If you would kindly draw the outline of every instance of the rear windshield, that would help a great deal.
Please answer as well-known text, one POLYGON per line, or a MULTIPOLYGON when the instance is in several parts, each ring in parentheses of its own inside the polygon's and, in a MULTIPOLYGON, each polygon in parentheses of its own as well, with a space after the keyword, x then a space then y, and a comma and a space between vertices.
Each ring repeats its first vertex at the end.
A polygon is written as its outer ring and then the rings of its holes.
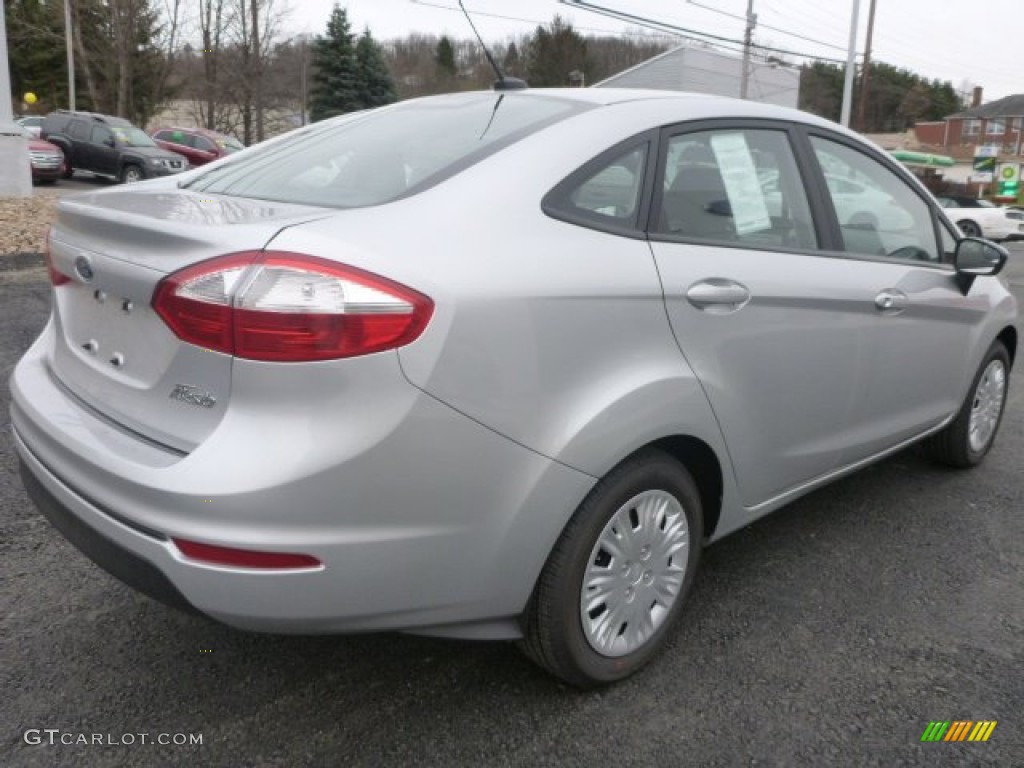
POLYGON ((415 193, 444 180, 496 151, 548 125, 590 108, 587 104, 555 97, 523 94, 469 93, 406 102, 386 109, 344 116, 296 133, 263 148, 257 147, 185 184, 192 190, 276 201, 345 208, 379 205, 415 193))

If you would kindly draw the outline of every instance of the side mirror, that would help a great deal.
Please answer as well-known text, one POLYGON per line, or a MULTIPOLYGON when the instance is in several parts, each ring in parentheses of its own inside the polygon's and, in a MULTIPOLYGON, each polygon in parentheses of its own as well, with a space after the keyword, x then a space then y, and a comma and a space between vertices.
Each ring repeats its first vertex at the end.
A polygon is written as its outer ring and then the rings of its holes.
POLYGON ((971 237, 966 237, 959 240, 954 255, 954 264, 957 282, 963 294, 967 295, 975 279, 979 276, 995 276, 1003 269, 1009 258, 1008 251, 1001 246, 983 239, 971 237))
POLYGON ((966 237, 958 242, 954 257, 954 264, 958 273, 976 276, 990 276, 998 274, 1004 267, 1009 257, 1006 249, 992 242, 978 238, 966 237))
POLYGON ((113 148, 116 146, 115 141, 113 138, 106 138, 103 142, 107 147, 113 148))

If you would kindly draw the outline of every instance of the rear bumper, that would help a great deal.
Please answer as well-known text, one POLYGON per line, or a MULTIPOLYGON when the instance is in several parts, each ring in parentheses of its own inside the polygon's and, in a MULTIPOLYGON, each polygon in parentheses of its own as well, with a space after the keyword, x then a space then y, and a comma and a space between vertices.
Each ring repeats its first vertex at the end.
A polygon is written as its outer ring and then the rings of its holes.
MULTIPOLYGON (((165 455, 84 408, 53 379, 44 359, 49 330, 17 366, 11 380, 13 429, 30 497, 65 536, 110 573, 143 592, 172 605, 193 609, 223 623, 243 629, 289 633, 319 633, 419 629, 443 636, 516 638, 515 617, 523 610, 553 542, 595 479, 532 452, 487 429, 412 387, 399 374, 370 401, 354 405, 366 413, 360 423, 335 401, 328 419, 316 404, 291 403, 266 422, 256 422, 261 411, 237 393, 220 427, 190 455, 165 455), (173 543, 174 537, 240 549, 304 553, 318 558, 323 568, 271 571, 211 565, 186 558, 173 543)), ((397 367, 397 360, 379 359, 380 365, 397 367)))
MULTIPOLYGON (((37 477, 48 475, 37 461, 31 471, 23 460, 20 465, 21 479, 28 496, 39 510, 64 537, 97 564, 113 576, 142 593, 178 609, 194 612, 194 608, 160 570, 151 563, 120 544, 116 539, 107 536, 85 523, 52 493, 37 477)), ((57 483, 51 475, 49 479, 51 487, 57 483)))

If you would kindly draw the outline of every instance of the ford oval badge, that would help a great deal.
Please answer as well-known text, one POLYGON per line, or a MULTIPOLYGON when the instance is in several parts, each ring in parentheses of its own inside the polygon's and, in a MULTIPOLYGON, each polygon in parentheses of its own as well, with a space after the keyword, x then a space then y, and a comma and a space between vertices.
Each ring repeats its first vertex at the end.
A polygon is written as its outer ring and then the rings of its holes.
POLYGON ((94 272, 90 260, 85 256, 78 256, 75 261, 75 270, 84 282, 90 282, 94 276, 94 272))

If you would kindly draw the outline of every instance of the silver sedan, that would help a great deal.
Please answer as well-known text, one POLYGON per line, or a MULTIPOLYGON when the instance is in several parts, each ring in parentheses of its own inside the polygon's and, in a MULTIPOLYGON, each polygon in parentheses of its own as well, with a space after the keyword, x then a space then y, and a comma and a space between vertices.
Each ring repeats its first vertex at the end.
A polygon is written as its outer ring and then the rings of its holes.
POLYGON ((919 441, 937 461, 964 468, 980 463, 995 441, 1019 336, 1016 302, 997 275, 1008 257, 998 245, 962 236, 927 191, 894 161, 847 130, 804 113, 709 96, 603 89, 458 94, 412 101, 316 124, 181 176, 64 198, 48 241, 53 317, 12 374, 12 422, 28 494, 59 530, 99 564, 147 594, 242 629, 303 633, 403 630, 448 637, 517 640, 530 657, 564 680, 581 687, 622 679, 652 659, 682 611, 704 546, 815 488, 919 441), (867 191, 838 201, 825 171, 867 191))

